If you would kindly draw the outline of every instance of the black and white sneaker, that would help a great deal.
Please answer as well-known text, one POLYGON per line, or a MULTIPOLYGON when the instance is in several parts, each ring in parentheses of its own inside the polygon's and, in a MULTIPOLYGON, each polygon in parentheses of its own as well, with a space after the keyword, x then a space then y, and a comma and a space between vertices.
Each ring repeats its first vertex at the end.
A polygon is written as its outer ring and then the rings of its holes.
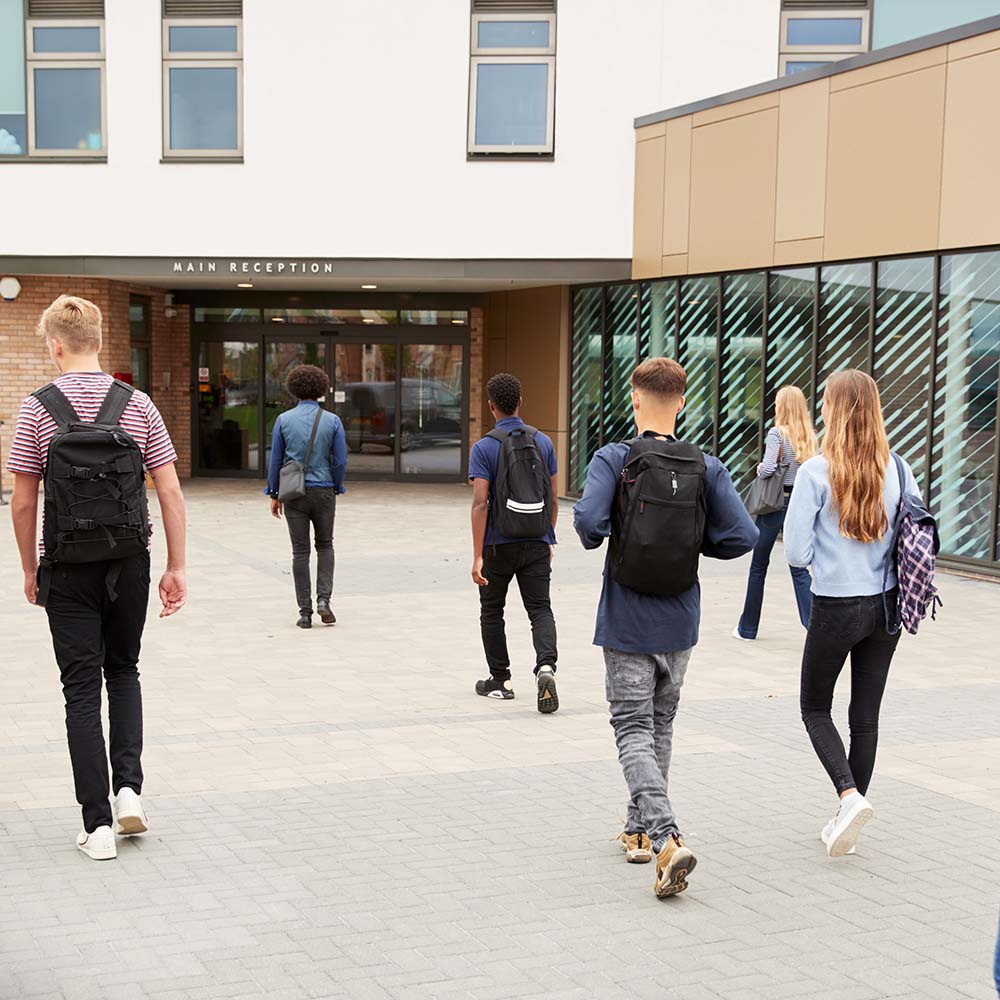
POLYGON ((510 680, 500 680, 491 676, 484 680, 477 681, 475 689, 477 694, 486 697, 509 700, 515 697, 510 680))
POLYGON ((539 668, 537 675, 537 706, 539 713, 548 714, 556 712, 559 707, 559 702, 553 666, 545 665, 539 668))

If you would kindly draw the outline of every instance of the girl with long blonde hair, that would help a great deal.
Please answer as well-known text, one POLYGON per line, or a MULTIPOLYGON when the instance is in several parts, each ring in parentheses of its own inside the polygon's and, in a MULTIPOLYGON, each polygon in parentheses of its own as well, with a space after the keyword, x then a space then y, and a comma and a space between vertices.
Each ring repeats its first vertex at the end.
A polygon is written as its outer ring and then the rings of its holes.
MULTIPOLYGON (((749 641, 757 638, 767 572, 772 550, 784 523, 788 504, 800 465, 817 454, 817 437, 805 396, 797 386, 787 385, 778 390, 775 400, 775 421, 766 438, 764 457, 757 470, 758 477, 764 479, 779 475, 783 477, 784 505, 781 510, 759 515, 756 520, 759 536, 751 562, 743 611, 733 634, 735 638, 749 641)), ((803 568, 790 567, 799 617, 804 628, 808 626, 812 600, 809 571, 803 568)))
POLYGON ((873 814, 867 795, 875 762, 880 704, 899 634, 886 619, 886 607, 895 608, 897 583, 891 547, 902 492, 920 495, 911 468, 903 461, 904 482, 900 482, 885 430, 878 389, 873 379, 860 370, 835 373, 828 381, 823 400, 824 435, 821 454, 802 464, 785 522, 785 553, 791 567, 811 567, 813 602, 802 662, 800 694, 801 715, 816 753, 841 799, 837 814, 824 827, 820 837, 831 857, 852 853, 859 832, 873 814), (848 755, 831 716, 834 687, 848 657, 851 663, 850 748, 848 755), (883 601, 883 583, 890 596, 883 601))

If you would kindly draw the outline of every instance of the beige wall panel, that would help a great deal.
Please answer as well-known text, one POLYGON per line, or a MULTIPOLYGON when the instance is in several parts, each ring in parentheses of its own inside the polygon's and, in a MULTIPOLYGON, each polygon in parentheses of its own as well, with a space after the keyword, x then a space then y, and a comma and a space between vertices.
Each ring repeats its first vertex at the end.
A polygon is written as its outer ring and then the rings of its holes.
POLYGON ((662 254, 665 138, 661 137, 636 143, 632 277, 636 278, 653 277, 659 273, 659 259, 662 254))
POLYGON ((775 241, 806 240, 822 237, 824 224, 830 87, 829 78, 782 90, 780 103, 777 172, 777 191, 775 241))
POLYGON ((774 257, 773 262, 775 266, 782 266, 821 262, 823 258, 824 239, 820 238, 781 242, 776 242, 774 246, 774 257))
POLYGON ((507 292, 507 341, 506 354, 508 370, 521 380, 524 399, 522 414, 525 420, 548 434, 556 433, 565 426, 565 414, 560 414, 560 395, 558 385, 563 345, 564 311, 569 304, 561 286, 542 287, 507 292))
POLYGON ((688 274, 688 254, 666 255, 661 260, 661 276, 669 276, 688 274))
POLYGON ((684 254, 688 253, 692 132, 691 115, 667 123, 666 133, 664 196, 663 204, 662 255, 684 254))
POLYGON ((722 105, 695 113, 693 117, 693 126, 697 128, 702 126, 719 122, 736 117, 750 114, 777 107, 779 102, 779 92, 774 92, 722 105))
POLYGON ((695 130, 693 135, 689 253, 689 270, 694 272, 763 266, 772 264, 775 220, 778 108, 770 109, 695 130))
POLYGON ((939 238, 941 247, 973 246, 1000 242, 1000 185, 997 178, 997 165, 1000 160, 1000 131, 987 123, 994 96, 1000 91, 1000 50, 951 63, 948 68, 948 77, 939 238))
POLYGON ((636 141, 641 142, 649 139, 662 137, 665 133, 665 122, 661 122, 636 129, 635 133, 636 141))
POLYGON ((976 36, 948 45, 948 61, 954 61, 983 53, 1000 49, 1000 30, 976 36))
POLYGON ((933 48, 837 75, 830 78, 832 92, 836 92, 872 83, 893 77, 914 72, 942 64, 947 60, 947 45, 933 48))
POLYGON ((945 69, 942 65, 831 95, 824 256, 828 260, 858 256, 871 256, 934 248, 937 240, 944 110, 945 69))

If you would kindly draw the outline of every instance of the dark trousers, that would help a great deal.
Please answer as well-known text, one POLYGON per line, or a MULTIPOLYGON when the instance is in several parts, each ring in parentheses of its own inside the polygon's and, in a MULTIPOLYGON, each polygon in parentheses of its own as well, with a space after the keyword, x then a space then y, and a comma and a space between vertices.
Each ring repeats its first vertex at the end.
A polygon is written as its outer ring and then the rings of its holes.
POLYGON ((142 700, 137 666, 147 610, 150 575, 149 553, 123 560, 116 586, 117 598, 112 602, 107 585, 109 563, 60 564, 50 570, 51 584, 45 607, 65 697, 67 734, 77 799, 83 811, 83 824, 87 833, 113 822, 109 796, 108 760, 101 722, 102 676, 107 689, 112 779, 111 787, 116 795, 125 786, 141 794, 143 779, 141 760, 143 741, 142 700))
MULTIPOLYGON (((800 692, 800 706, 803 720, 815 751, 839 794, 855 786, 863 795, 867 792, 873 771, 877 748, 879 711, 889 669, 900 636, 887 632, 882 594, 852 598, 836 598, 815 596, 803 655, 800 692), (851 662, 851 698, 849 708, 850 751, 849 757, 830 715, 835 684, 849 655, 851 662)), ((895 607, 896 596, 894 591, 888 602, 890 608, 895 607)))
MULTIPOLYGON (((777 538, 783 527, 788 499, 786 495, 786 506, 783 510, 757 516, 756 521, 759 532, 759 538, 754 548, 748 580, 744 607, 738 626, 739 634, 748 639, 755 639, 757 635, 763 602, 765 582, 771 554, 777 538)), ((799 617, 804 628, 808 628, 812 601, 811 577, 807 569, 789 566, 793 584, 799 617)))
POLYGON ((290 537, 293 557, 292 571, 299 611, 309 613, 313 610, 310 562, 311 553, 310 532, 311 527, 317 554, 316 594, 318 602, 329 602, 332 595, 335 560, 333 538, 337 493, 334 487, 308 487, 305 497, 284 503, 284 513, 290 537))
POLYGON ((530 619, 536 658, 535 674, 541 665, 551 665, 555 670, 557 657, 556 629, 550 601, 551 557, 549 544, 538 541, 523 541, 489 546, 485 549, 483 573, 489 584, 480 588, 482 637, 486 658, 492 676, 502 680, 510 679, 510 662, 505 634, 504 611, 508 589, 512 580, 516 578, 522 601, 530 619))

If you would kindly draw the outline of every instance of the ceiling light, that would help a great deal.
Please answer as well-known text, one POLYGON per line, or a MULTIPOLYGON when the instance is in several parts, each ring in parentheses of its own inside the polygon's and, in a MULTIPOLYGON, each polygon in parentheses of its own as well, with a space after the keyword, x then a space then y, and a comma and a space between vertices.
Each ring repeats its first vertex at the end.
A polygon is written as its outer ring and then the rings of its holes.
POLYGON ((374 324, 375 322, 376 321, 372 318, 367 317, 363 318, 363 323, 368 324, 374 324))
POLYGON ((254 287, 252 282, 247 282, 243 283, 238 283, 236 287, 244 289, 249 289, 254 287))
POLYGON ((457 318, 453 318, 451 321, 452 324, 461 325, 465 325, 465 320, 457 318))
POLYGON ((377 289, 378 285, 369 283, 367 284, 361 284, 361 288, 365 290, 372 290, 377 289))
POLYGON ((272 318, 272 322, 282 323, 285 322, 285 318, 280 316, 273 316, 272 318))

